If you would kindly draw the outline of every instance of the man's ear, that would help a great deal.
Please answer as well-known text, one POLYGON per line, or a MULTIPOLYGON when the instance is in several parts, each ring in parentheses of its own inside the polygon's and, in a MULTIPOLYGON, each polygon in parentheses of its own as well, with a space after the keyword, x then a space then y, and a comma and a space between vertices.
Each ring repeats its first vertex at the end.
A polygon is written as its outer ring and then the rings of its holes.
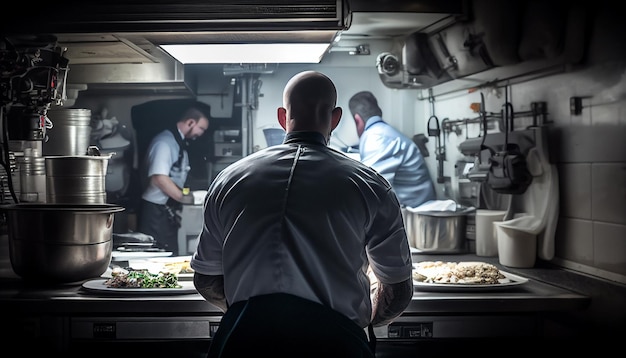
POLYGON ((185 121, 186 127, 191 128, 193 127, 196 122, 194 119, 190 118, 189 118, 185 121))
POLYGON ((283 107, 278 107, 277 112, 277 118, 278 122, 284 130, 287 130, 286 125, 287 118, 286 113, 286 109, 283 107))
POLYGON ((342 115, 342 109, 341 107, 337 107, 333 109, 332 113, 331 126, 331 130, 333 130, 337 127, 340 122, 342 115))

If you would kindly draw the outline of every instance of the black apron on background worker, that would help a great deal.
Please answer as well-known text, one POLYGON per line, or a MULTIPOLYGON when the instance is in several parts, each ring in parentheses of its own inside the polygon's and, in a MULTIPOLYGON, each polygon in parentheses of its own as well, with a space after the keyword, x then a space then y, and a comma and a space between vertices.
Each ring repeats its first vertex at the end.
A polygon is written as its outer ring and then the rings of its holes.
MULTIPOLYGON (((155 203, 143 197, 141 209, 140 231, 145 234, 153 236, 156 240, 157 246, 167 251, 171 251, 177 256, 179 252, 178 247, 178 231, 181 225, 180 211, 183 205, 170 197, 164 204, 155 203)), ((185 158, 186 143, 181 137, 176 127, 169 129, 178 146, 178 155, 177 159, 172 165, 169 171, 169 176, 172 178, 186 177, 187 174, 182 171, 189 171, 188 162, 185 158)), ((145 181, 142 186, 144 189, 148 187, 150 179, 148 172, 147 163, 145 163, 142 174, 145 181)))

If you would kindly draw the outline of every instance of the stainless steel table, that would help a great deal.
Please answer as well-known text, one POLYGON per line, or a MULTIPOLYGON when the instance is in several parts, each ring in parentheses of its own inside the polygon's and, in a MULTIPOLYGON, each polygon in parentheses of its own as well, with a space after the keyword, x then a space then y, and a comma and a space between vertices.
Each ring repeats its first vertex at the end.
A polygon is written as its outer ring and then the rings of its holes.
MULTIPOLYGON (((198 294, 134 296, 121 297, 84 290, 79 283, 48 287, 26 283, 19 279, 8 279, 1 280, 0 305, 15 336, 39 343, 60 352, 80 351, 87 347, 115 350, 134 344, 145 344, 160 352, 168 351, 161 345, 170 344, 177 353, 183 347, 191 347, 201 355, 209 344, 211 335, 219 324, 221 312, 198 294)), ((380 356, 404 356, 416 350, 424 350, 424 344, 442 342, 448 339, 507 337, 514 339, 521 337, 540 337, 550 333, 544 327, 560 315, 585 309, 589 302, 589 297, 564 288, 529 277, 528 282, 510 289, 500 291, 436 292, 416 290, 413 300, 402 316, 389 326, 375 328, 379 342, 380 356)), ((463 260, 477 260, 471 256, 427 256, 428 259, 463 260)), ((414 255, 414 263, 422 258, 414 255)))

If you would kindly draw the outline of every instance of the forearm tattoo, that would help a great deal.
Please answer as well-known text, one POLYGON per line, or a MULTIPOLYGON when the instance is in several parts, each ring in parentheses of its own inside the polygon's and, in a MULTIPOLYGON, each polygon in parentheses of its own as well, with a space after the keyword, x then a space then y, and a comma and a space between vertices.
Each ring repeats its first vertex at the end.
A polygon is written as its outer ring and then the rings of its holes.
POLYGON ((376 289, 372 293, 372 308, 373 312, 372 323, 375 326, 382 326, 390 323, 404 311, 411 301, 413 294, 413 284, 411 279, 399 283, 389 285, 378 282, 376 289))
POLYGON ((225 297, 224 288, 224 276, 220 275, 214 276, 195 273, 193 281, 198 292, 209 302, 219 308, 224 312, 226 312, 228 305, 225 297))

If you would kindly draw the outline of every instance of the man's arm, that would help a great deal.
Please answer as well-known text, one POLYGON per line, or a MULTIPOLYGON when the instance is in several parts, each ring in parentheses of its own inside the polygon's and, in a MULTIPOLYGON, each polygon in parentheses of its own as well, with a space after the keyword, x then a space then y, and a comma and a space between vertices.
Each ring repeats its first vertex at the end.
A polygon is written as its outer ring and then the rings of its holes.
POLYGON ((209 302, 219 308, 224 312, 226 312, 228 305, 225 297, 224 288, 224 275, 205 275, 195 272, 193 282, 198 292, 209 302))
POLYGON ((150 181, 156 186, 167 195, 171 198, 177 201, 183 201, 183 196, 182 189, 177 186, 168 175, 155 174, 151 176, 150 181))
POLYGON ((372 326, 382 326, 390 323, 401 314, 402 314, 411 302, 413 295, 413 285, 412 278, 395 284, 384 284, 377 281, 372 285, 371 300, 372 298, 372 326))

